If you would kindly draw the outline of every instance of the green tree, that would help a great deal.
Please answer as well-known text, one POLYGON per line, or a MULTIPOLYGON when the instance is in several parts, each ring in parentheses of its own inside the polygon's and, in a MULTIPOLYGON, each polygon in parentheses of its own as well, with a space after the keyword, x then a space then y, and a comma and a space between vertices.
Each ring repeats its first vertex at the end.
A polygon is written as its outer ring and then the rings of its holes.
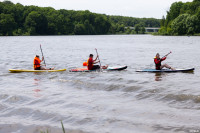
POLYGON ((86 30, 86 34, 91 35, 91 34, 95 34, 94 28, 89 22, 89 20, 85 20, 84 25, 84 26, 86 30))
POLYGON ((187 28, 186 21, 190 15, 188 14, 183 14, 179 16, 175 19, 174 20, 171 25, 172 29, 172 34, 175 35, 183 35, 187 34, 187 28))
POLYGON ((108 33, 109 30, 111 25, 110 23, 105 16, 101 15, 96 15, 94 22, 94 28, 97 34, 104 34, 108 33))
POLYGON ((196 29, 196 33, 200 33, 200 7, 196 10, 196 14, 194 15, 196 15, 198 20, 196 22, 198 26, 196 29))
POLYGON ((85 28, 84 24, 79 24, 79 23, 75 25, 74 32, 75 35, 85 35, 87 33, 85 28))
POLYGON ((161 27, 165 25, 165 17, 163 16, 160 22, 161 27))
POLYGON ((145 29, 144 25, 146 24, 142 23, 139 23, 141 24, 136 24, 135 26, 135 30, 136 34, 144 34, 145 33, 145 29))
POLYGON ((12 2, 8 0, 4 0, 3 3, 8 4, 14 4, 12 2))
POLYGON ((34 35, 44 35, 46 34, 48 25, 46 17, 42 14, 38 12, 34 11, 33 11, 26 17, 25 24, 26 28, 30 30, 28 31, 31 31, 31 33, 29 34, 34 35))
POLYGON ((145 27, 143 25, 140 29, 140 33, 143 34, 145 34, 145 27))
POLYGON ((137 35, 138 33, 139 35, 140 28, 140 24, 136 24, 134 28, 137 35))
POLYGON ((0 34, 5 35, 12 35, 13 30, 15 30, 16 26, 15 20, 14 20, 13 16, 9 14, 5 14, 1 13, 0 16, 0 34))
POLYGON ((123 24, 117 24, 117 25, 116 29, 117 27, 116 32, 121 33, 122 33, 126 30, 125 29, 123 24))
POLYGON ((169 11, 167 12, 167 16, 165 22, 165 26, 166 28, 169 24, 170 26, 171 21, 172 21, 179 16, 181 9, 182 8, 184 4, 181 2, 176 2, 172 4, 169 11))
POLYGON ((198 19, 196 15, 191 15, 187 17, 186 21, 187 35, 192 35, 196 33, 197 33, 199 28, 198 19))

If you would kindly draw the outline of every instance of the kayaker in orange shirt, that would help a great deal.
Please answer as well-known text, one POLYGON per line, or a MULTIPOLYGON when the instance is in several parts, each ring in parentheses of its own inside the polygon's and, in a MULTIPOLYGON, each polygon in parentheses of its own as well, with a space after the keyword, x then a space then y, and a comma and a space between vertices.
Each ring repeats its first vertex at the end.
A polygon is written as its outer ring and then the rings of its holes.
POLYGON ((46 68, 41 66, 41 63, 44 59, 44 57, 42 57, 42 60, 40 60, 39 55, 36 55, 34 59, 33 64, 34 70, 54 70, 54 68, 46 68))

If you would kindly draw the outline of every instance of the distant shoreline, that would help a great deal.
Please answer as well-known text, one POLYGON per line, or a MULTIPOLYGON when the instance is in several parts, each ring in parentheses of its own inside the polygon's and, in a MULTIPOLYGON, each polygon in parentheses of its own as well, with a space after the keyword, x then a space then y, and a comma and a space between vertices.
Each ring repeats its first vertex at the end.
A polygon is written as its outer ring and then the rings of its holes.
POLYGON ((87 35, 96 35, 119 34, 145 34, 145 27, 160 27, 160 19, 150 18, 141 18, 129 17, 117 16, 102 14, 93 13, 88 10, 82 11, 67 10, 63 9, 57 10, 51 7, 26 6, 19 3, 15 4, 9 1, 0 2, 2 9, 0 16, 1 20, 0 25, 0 36, 16 36, 21 35, 25 36, 32 35, 87 35), (134 27, 134 29, 128 28, 124 27, 134 27))

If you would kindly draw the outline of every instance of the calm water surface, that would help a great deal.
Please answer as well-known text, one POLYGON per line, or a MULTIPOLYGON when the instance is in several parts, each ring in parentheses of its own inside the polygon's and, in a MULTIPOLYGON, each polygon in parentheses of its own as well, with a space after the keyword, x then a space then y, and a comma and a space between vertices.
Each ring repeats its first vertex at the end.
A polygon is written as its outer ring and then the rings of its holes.
POLYGON ((0 133, 39 133, 47 130, 52 133, 62 133, 60 121, 63 121, 67 133, 170 133, 174 132, 179 133, 187 133, 200 132, 200 52, 200 37, 168 37, 145 35, 131 35, 125 36, 117 35, 113 36, 44 36, 22 37, 0 37, 0 54, 1 58, 0 69, 0 133), (46 63, 49 68, 54 66, 58 69, 67 68, 68 70, 72 68, 81 67, 83 62, 87 60, 89 54, 92 53, 96 55, 94 48, 97 48, 99 53, 102 64, 111 66, 122 65, 128 65, 128 70, 117 72, 102 72, 80 73, 61 72, 53 73, 10 73, 8 69, 32 69, 34 56, 41 53, 39 47, 41 43, 42 45, 46 63), (195 68, 194 73, 165 73, 161 74, 149 73, 138 73, 134 70, 148 68, 154 68, 153 58, 158 51, 163 56, 170 51, 173 53, 164 62, 176 68, 195 68))

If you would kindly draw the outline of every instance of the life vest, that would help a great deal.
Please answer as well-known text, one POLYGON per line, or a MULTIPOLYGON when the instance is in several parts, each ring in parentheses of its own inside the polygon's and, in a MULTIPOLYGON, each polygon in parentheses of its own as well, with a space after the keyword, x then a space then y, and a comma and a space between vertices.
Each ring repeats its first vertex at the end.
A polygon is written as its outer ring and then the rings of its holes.
POLYGON ((87 62, 83 62, 83 66, 87 66, 88 65, 87 62))
POLYGON ((165 60, 167 58, 165 57, 161 59, 154 58, 154 62, 155 64, 156 70, 160 70, 161 68, 160 69, 161 65, 161 62, 165 60))
POLYGON ((41 60, 37 57, 35 57, 33 63, 34 70, 37 70, 35 69, 40 68, 40 64, 41 60))
POLYGON ((87 61, 87 66, 88 70, 92 70, 93 66, 93 62, 94 62, 92 58, 89 58, 87 61))

